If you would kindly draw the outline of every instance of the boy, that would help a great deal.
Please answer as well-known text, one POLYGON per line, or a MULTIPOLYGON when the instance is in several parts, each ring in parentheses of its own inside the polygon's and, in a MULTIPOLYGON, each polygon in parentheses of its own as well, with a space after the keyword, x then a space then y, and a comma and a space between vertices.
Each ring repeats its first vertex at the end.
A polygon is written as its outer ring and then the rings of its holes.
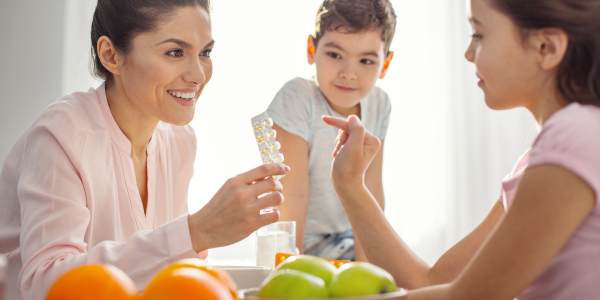
MULTIPOLYGON (((331 153, 338 131, 320 121, 323 114, 341 117, 357 115, 368 130, 383 141, 387 131, 391 109, 390 101, 386 93, 374 85, 378 79, 385 76, 393 55, 389 48, 395 31, 396 17, 389 0, 324 0, 317 13, 315 36, 309 36, 307 50, 308 63, 316 65, 316 80, 296 78, 285 84, 275 97, 268 109, 269 116, 274 120, 274 128, 278 134, 277 138, 284 146, 281 151, 292 170, 281 182, 284 188, 285 203, 279 207, 282 221, 297 221, 296 244, 301 253, 308 254, 330 259, 355 260, 367 261, 354 237, 353 232, 340 202, 330 181, 331 153)), ((383 209, 385 204, 382 183, 383 145, 366 174, 365 180, 367 187, 383 209)))

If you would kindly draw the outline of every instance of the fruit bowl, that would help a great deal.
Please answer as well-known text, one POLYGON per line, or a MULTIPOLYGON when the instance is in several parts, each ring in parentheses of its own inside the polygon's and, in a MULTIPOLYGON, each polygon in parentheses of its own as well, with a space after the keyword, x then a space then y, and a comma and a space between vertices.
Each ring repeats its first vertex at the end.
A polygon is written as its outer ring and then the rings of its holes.
POLYGON ((217 266, 219 268, 226 271, 232 277, 236 284, 239 289, 244 289, 255 288, 259 287, 262 281, 269 276, 272 272, 272 268, 265 267, 245 266, 217 266))
MULTIPOLYGON (((351 297, 339 298, 326 298, 329 299, 333 299, 356 300, 391 300, 400 299, 400 297, 406 295, 407 291, 403 289, 399 289, 398 291, 394 292, 387 293, 368 296, 351 297)), ((251 289, 238 290, 238 297, 242 300, 261 300, 264 298, 257 297, 259 289, 257 288, 253 288, 251 289)), ((322 299, 314 299, 302 299, 305 300, 324 300, 322 299)), ((287 299, 268 299, 271 300, 289 300, 287 299)))

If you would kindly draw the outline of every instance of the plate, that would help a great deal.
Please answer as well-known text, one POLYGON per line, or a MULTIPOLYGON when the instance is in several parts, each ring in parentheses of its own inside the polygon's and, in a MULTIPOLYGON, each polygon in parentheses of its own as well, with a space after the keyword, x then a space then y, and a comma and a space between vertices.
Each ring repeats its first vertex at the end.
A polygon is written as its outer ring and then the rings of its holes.
POLYGON ((255 288, 259 287, 263 280, 265 279, 272 273, 273 269, 268 267, 244 266, 217 266, 218 268, 228 272, 236 284, 239 289, 246 289, 255 288))
MULTIPOLYGON (((403 289, 399 289, 399 291, 389 293, 373 295, 369 296, 349 297, 341 298, 327 298, 330 299, 358 300, 396 300, 401 298, 399 297, 406 295, 407 291, 403 289)), ((249 289, 243 290, 238 291, 238 298, 245 300, 253 300, 264 299, 257 296, 258 292, 258 288, 249 289)), ((324 299, 317 299, 309 298, 303 300, 322 300, 324 299)), ((271 300, 288 300, 286 299, 268 299, 271 300)))

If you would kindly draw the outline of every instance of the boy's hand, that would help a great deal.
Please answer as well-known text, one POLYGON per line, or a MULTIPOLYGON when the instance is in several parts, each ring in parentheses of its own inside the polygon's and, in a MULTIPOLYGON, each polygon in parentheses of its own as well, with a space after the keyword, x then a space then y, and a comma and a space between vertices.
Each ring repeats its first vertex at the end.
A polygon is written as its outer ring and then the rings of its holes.
POLYGON ((334 158, 331 176, 335 189, 350 187, 364 187, 364 175, 367 169, 380 148, 381 143, 379 139, 367 131, 362 124, 357 116, 352 115, 346 120, 339 118, 327 116, 321 117, 325 123, 340 130, 335 143, 335 147, 332 155, 334 158))

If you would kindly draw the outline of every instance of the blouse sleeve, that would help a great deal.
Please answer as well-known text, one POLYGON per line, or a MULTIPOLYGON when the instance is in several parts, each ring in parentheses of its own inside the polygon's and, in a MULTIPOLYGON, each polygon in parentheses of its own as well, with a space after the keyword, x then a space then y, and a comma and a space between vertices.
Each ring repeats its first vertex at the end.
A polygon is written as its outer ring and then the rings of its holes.
POLYGON ((67 143, 77 143, 77 134, 70 140, 64 140, 63 135, 53 134, 47 126, 34 126, 31 133, 17 189, 21 210, 21 228, 20 243, 23 266, 18 279, 19 289, 24 299, 43 299, 54 281, 63 273, 75 267, 86 264, 103 263, 115 265, 131 277, 139 289, 143 289, 155 274, 167 265, 176 260, 189 257, 199 257, 192 248, 186 214, 151 231, 137 231, 126 242, 104 241, 89 249, 84 239, 90 230, 90 213, 87 207, 85 191, 77 170, 62 144, 67 143))

